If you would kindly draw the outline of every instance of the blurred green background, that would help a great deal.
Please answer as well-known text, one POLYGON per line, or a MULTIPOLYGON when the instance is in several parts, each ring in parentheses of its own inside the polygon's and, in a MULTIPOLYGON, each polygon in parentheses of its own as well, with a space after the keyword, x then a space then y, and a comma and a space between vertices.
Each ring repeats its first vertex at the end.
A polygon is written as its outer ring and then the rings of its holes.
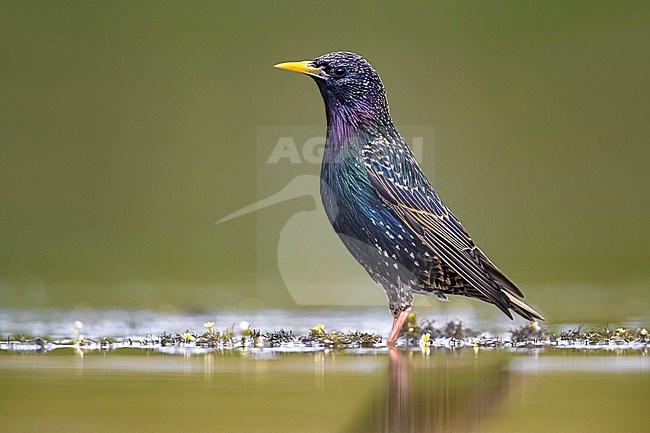
POLYGON ((273 70, 272 65, 280 61, 308 59, 333 50, 354 50, 369 59, 384 79, 396 125, 432 125, 436 131, 435 152, 425 153, 425 171, 434 176, 439 193, 494 261, 511 276, 549 317, 580 320, 580 309, 591 309, 609 320, 608 311, 636 315, 650 311, 649 193, 650 35, 647 2, 438 2, 427 5, 315 2, 168 2, 2 1, 0 5, 0 298, 1 307, 69 307, 73 306, 202 309, 273 305, 256 300, 256 287, 261 280, 279 283, 275 257, 256 254, 259 225, 286 218, 305 206, 298 200, 217 226, 214 221, 257 200, 256 181, 257 129, 262 126, 324 125, 323 105, 311 80, 273 70))

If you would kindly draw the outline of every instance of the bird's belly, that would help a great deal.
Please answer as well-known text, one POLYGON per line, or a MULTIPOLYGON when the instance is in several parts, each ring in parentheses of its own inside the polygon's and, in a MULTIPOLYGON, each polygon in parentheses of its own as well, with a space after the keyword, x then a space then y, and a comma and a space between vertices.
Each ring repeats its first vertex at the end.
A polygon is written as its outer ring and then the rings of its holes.
POLYGON ((351 254, 365 269, 372 278, 387 290, 399 286, 400 282, 410 285, 416 281, 417 277, 415 269, 419 263, 410 258, 420 254, 416 247, 415 240, 410 232, 386 210, 384 205, 373 195, 355 195, 351 193, 347 196, 340 192, 334 194, 331 188, 321 189, 323 204, 329 220, 338 236, 351 254))

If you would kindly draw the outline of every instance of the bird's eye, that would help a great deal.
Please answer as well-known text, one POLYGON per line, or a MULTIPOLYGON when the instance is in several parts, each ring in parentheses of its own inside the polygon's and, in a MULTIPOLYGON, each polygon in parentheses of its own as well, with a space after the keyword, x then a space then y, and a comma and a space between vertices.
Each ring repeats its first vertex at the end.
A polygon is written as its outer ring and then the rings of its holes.
POLYGON ((345 76, 347 73, 347 69, 343 67, 338 67, 334 69, 333 68, 332 75, 337 78, 341 78, 345 76))

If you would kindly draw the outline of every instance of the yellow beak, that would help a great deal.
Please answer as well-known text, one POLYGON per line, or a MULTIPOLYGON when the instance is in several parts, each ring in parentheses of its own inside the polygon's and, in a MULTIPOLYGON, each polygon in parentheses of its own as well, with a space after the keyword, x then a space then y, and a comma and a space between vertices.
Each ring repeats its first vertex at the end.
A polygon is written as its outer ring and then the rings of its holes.
POLYGON ((308 61, 294 62, 289 62, 277 64, 273 67, 280 69, 296 72, 302 73, 308 75, 319 78, 324 78, 325 74, 323 70, 312 65, 312 61, 306 60, 308 61))

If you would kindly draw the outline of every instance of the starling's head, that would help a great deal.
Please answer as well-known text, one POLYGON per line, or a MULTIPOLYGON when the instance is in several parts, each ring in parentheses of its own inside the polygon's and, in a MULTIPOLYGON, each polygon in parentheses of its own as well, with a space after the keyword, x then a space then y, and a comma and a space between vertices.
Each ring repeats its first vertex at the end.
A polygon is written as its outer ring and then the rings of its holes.
POLYGON ((278 68, 298 72, 311 76, 317 84, 325 102, 329 118, 343 118, 355 121, 366 122, 371 119, 388 114, 388 108, 382 82, 378 74, 364 58, 356 54, 348 52, 333 52, 309 61, 282 63, 274 66, 278 68))

